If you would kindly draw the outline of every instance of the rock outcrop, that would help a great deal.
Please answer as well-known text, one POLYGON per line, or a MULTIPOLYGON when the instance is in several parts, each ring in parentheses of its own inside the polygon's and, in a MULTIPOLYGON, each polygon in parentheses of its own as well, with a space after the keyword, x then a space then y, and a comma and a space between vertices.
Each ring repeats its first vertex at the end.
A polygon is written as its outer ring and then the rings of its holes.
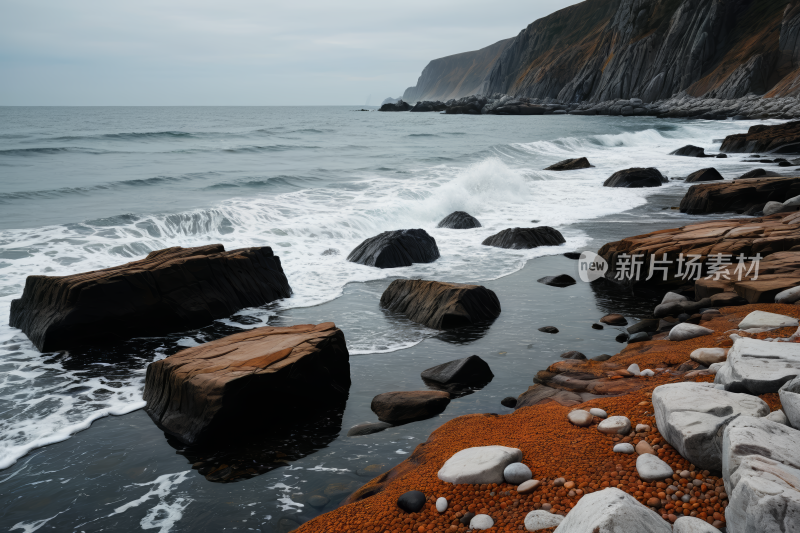
POLYGON ((653 232, 605 244, 598 252, 608 263, 607 278, 619 281, 639 283, 681 284, 697 278, 684 264, 682 273, 678 276, 678 260, 683 253, 685 262, 690 254, 700 256, 696 262, 702 266, 702 274, 695 284, 696 298, 701 299, 723 293, 735 293, 751 303, 771 303, 779 292, 800 284, 800 252, 787 251, 800 244, 800 212, 752 219, 720 220, 653 232), (713 274, 708 280, 708 267, 714 255, 729 254, 730 265, 721 265, 719 277, 713 274), (634 254, 642 266, 638 281, 630 278, 631 271, 626 265, 634 254), (667 272, 656 270, 650 280, 646 280, 651 260, 664 261, 667 272), (757 253, 761 256, 757 279, 752 259, 757 253), (745 254, 744 271, 739 267, 738 254, 745 254))
POLYGON ((221 440, 246 433, 270 423, 293 421, 323 408, 334 397, 347 397, 350 385, 349 355, 342 332, 332 322, 316 325, 301 325, 281 328, 265 327, 249 330, 181 351, 148 366, 143 397, 147 403, 145 410, 161 429, 184 443, 221 440))
POLYGON ((394 103, 386 103, 382 105, 379 109, 379 111, 388 112, 392 112, 411 111, 411 105, 401 99, 394 103))
POLYGON ((763 417, 770 412, 768 405, 758 397, 724 391, 703 384, 693 383, 676 383, 657 387, 653 392, 653 406, 658 429, 667 442, 675 448, 684 457, 704 469, 717 470, 722 469, 722 436, 724 427, 739 416, 750 416, 763 417))
POLYGON ((66 349, 81 345, 102 343, 139 336, 152 336, 206 326, 216 319, 230 316, 242 308, 258 306, 291 295, 291 289, 285 276, 279 259, 268 246, 226 251, 221 243, 193 248, 170 248, 152 252, 144 259, 107 269, 65 276, 28 276, 22 297, 11 302, 10 325, 21 329, 41 351, 66 349))
POLYGON ((642 532, 655 533, 672 533, 672 527, 655 512, 637 501, 634 497, 616 488, 610 487, 605 489, 583 496, 556 529, 556 533, 589 533, 593 532, 614 533, 642 532))
POLYGON ((398 279, 393 281, 381 296, 380 305, 388 310, 406 315, 409 319, 435 329, 447 329, 489 322, 498 317, 501 311, 500 303, 494 292, 482 286, 419 280, 398 279))
POLYGON ((541 226, 532 228, 511 228, 502 231, 485 239, 482 243, 482 245, 513 249, 526 249, 535 248, 541 246, 554 246, 565 243, 566 241, 561 233, 553 228, 548 226, 541 226))
POLYGON ((793 154, 800 153, 800 120, 772 126, 764 125, 751 126, 746 134, 728 135, 722 143, 721 151, 729 153, 788 153, 793 154))
POLYGON ((724 385, 726 390, 739 393, 746 393, 757 395, 778 392, 784 384, 800 376, 800 344, 793 342, 770 342, 747 338, 742 338, 735 341, 728 354, 727 362, 717 373, 715 377, 715 383, 724 385))
POLYGON ((479 221, 474 217, 463 211, 455 211, 444 218, 438 223, 437 228, 464 229, 469 229, 482 227, 479 221))
POLYGON ((635 188, 650 187, 658 187, 667 181, 657 169, 653 168, 633 168, 622 170, 615 173, 604 182, 602 186, 609 187, 635 188))
POLYGON ((384 232, 374 237, 368 238, 359 245, 348 255, 347 260, 364 265, 380 268, 392 268, 410 266, 414 263, 431 263, 440 257, 439 250, 434 238, 422 229, 409 229, 384 232))
POLYGON ((447 100, 475 94, 483 94, 485 87, 485 79, 502 51, 514 40, 510 38, 495 43, 479 50, 457 54, 433 60, 424 68, 415 86, 407 88, 403 95, 403 101, 414 102, 426 100, 447 100))
POLYGON ((783 202, 800 194, 800 177, 763 177, 752 179, 738 179, 731 182, 726 181, 718 183, 693 185, 686 193, 680 204, 681 212, 689 214, 705 214, 730 212, 743 213, 752 208, 758 206, 763 207, 768 202, 772 201, 783 202))

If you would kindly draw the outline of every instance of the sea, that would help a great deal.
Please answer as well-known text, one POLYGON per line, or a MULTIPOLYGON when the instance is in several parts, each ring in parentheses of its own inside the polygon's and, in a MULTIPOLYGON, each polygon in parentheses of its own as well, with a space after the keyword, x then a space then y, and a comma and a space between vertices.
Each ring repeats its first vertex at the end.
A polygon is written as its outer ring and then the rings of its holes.
MULTIPOLYGON (((754 122, 594 116, 484 116, 378 112, 373 107, 0 107, 0 531, 285 532, 339 505, 357 488, 401 462, 439 426, 456 416, 471 413, 511 414, 499 401, 526 391, 534 375, 571 349, 593 356, 618 353, 620 327, 591 328, 607 312, 620 312, 632 321, 647 315, 663 295, 581 282, 563 289, 536 282, 545 275, 568 274, 577 279, 577 263, 563 253, 597 249, 607 242, 660 229, 737 215, 687 216, 676 208, 689 186, 680 179, 701 168, 714 167, 728 180, 763 165, 744 161, 746 154, 704 159, 668 155, 688 143, 716 154, 725 135, 745 132, 754 122), (279 257, 294 294, 288 299, 241 311, 201 329, 55 353, 40 353, 20 330, 9 327, 9 309, 29 275, 64 275, 105 268, 142 258, 155 249, 222 243, 226 249, 269 245, 279 257), (334 406, 324 421, 280 428, 231 449, 189 448, 168 438, 143 411, 142 393, 147 365, 183 349, 249 328, 314 323, 332 320, 344 333, 350 355, 352 385, 346 403, 334 406), (449 332, 434 331, 379 308, 380 294, 397 277, 478 283, 496 292, 503 312, 492 324, 449 332), (347 437, 352 425, 378 420, 369 408, 372 397, 386 391, 427 389, 419 374, 431 366, 475 354, 488 362, 495 377, 485 386, 455 398, 441 415, 367 436, 347 437), (383 270, 347 262, 348 253, 365 239, 387 230, 422 228, 435 238, 442 256, 433 263, 383 270), (509 227, 553 226, 565 236, 565 245, 506 251, 480 244, 485 238, 509 227), (615 171, 633 167, 656 167, 671 181, 659 188, 629 189, 602 187, 615 171), (440 219, 459 209, 478 218, 483 227, 467 230, 437 229, 440 219), (587 156, 592 168, 563 172, 542 170, 555 162, 587 156), (561 330, 556 335, 537 331, 548 324, 561 330)), ((281 410, 280 404, 253 408, 254 424, 261 409, 281 410)))

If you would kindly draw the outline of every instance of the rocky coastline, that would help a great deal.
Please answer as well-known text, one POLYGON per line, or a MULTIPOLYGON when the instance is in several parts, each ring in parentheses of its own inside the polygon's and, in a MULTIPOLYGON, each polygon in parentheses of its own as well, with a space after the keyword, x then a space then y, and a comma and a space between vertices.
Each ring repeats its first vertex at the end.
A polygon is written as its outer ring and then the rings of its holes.
MULTIPOLYGON (((626 292, 636 283, 624 280, 624 257, 638 254, 644 261, 674 259, 683 254, 697 256, 703 277, 690 284, 676 269, 665 268, 664 277, 640 283, 664 295, 651 316, 631 325, 616 312, 598 318, 591 328, 625 327, 616 340, 626 345, 618 354, 589 358, 573 349, 545 369, 531 373, 532 386, 500 403, 517 410, 506 416, 490 413, 461 416, 441 426, 406 460, 353 492, 340 507, 303 524, 298 531, 360 532, 495 531, 624 532, 625 519, 649 531, 729 531, 733 533, 800 527, 794 509, 800 509, 800 488, 785 480, 800 473, 800 342, 800 177, 745 177, 692 185, 681 204, 681 211, 697 214, 732 212, 746 217, 693 224, 610 242, 597 251, 609 266, 604 282, 626 292), (714 254, 745 255, 745 275, 733 281, 735 261, 722 269, 711 269, 714 254), (765 433, 775 453, 754 445, 765 433), (759 254, 761 271, 752 274, 754 254, 759 254)), ((149 365, 145 389, 146 411, 164 432, 186 445, 250 438, 282 420, 275 410, 253 413, 253 406, 286 404, 292 416, 312 418, 334 403, 345 402, 351 382, 345 335, 331 322, 279 328, 259 327, 188 348, 149 365)), ((198 311, 198 316, 159 325, 173 332, 292 294, 277 258, 268 247, 226 251, 221 245, 151 252, 146 259, 106 270, 61 277, 32 276, 11 316, 26 316, 26 332, 45 331, 55 315, 62 330, 75 322, 68 313, 91 317, 117 310, 142 319, 115 335, 121 338, 150 334, 154 325, 146 319, 186 310, 198 311), (156 296, 138 310, 119 306, 131 287, 148 287, 156 296)), ((487 287, 421 280, 397 280, 388 286, 378 306, 435 329, 486 327, 500 315, 501 300, 487 287)), ((429 390, 384 392, 374 397, 370 406, 380 422, 352 426, 347 437, 355 438, 440 414, 452 399, 480 388, 494 377, 488 364, 476 355, 427 368, 420 376, 429 390)), ((441 255, 434 238, 420 228, 380 233, 357 246, 346 259, 371 268, 393 268, 436 261, 441 255)), ((564 244, 565 238, 552 227, 509 228, 481 242, 488 247, 523 249, 564 244)), ((746 134, 725 139, 731 145, 754 143, 757 150, 790 150, 799 141, 796 123, 754 127, 746 134)), ((665 179, 656 169, 631 169, 616 172, 604 185, 622 187, 661 186, 665 179), (646 184, 627 178, 641 174, 646 184)), ((456 232, 480 226, 480 221, 459 210, 442 220, 440 226, 456 232)), ((223 479, 229 466, 197 461, 193 466, 212 479, 223 479)), ((557 291, 578 282, 563 273, 537 280, 557 291)), ((578 159, 555 164, 562 172, 591 165, 578 159)), ((678 157, 711 157, 689 146, 672 154, 678 157)), ((107 341, 85 335, 74 343, 107 341)), ((558 335, 558 329, 542 324, 538 330, 558 335)))
POLYGON ((794 96, 763 98, 753 94, 733 99, 723 99, 711 97, 696 97, 683 93, 669 98, 647 103, 638 98, 608 100, 599 102, 583 102, 577 103, 548 98, 517 97, 499 93, 487 95, 472 95, 445 101, 419 101, 413 104, 401 100, 397 103, 388 103, 381 106, 380 111, 436 112, 444 114, 499 115, 570 115, 590 116, 599 115, 630 117, 678 118, 708 120, 747 120, 780 119, 788 120, 800 118, 800 99, 794 96))

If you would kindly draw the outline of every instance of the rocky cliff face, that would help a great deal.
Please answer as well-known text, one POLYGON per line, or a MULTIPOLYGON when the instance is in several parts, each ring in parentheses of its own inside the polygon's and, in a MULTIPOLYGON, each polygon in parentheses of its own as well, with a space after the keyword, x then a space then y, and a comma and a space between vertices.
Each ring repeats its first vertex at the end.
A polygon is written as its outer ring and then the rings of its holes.
POLYGON ((445 101, 452 98, 458 98, 474 94, 480 94, 485 91, 486 79, 496 61, 500 55, 513 40, 511 37, 479 50, 457 54, 433 60, 424 69, 415 86, 407 88, 403 95, 402 99, 407 102, 412 102, 428 100, 438 100, 445 101))
MULTIPOLYGON (((598 102, 624 98, 642 98, 646 103, 668 98, 677 93, 723 99, 740 98, 750 93, 772 97, 800 94, 800 3, 783 0, 586 0, 533 22, 505 46, 492 66, 479 94, 500 93, 529 98, 551 98, 563 102, 598 102)), ((454 69, 430 70, 433 61, 420 78, 426 88, 445 83, 453 84, 458 75, 454 69)))

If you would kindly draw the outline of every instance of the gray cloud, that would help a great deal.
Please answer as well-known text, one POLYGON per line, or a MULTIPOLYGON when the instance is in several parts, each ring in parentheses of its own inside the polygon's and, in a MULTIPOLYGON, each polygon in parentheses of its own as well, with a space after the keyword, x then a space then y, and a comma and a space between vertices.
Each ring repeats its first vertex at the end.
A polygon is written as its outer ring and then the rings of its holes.
POLYGON ((473 0, 407 1, 391 6, 363 0, 277 2, 250 0, 3 0, 0 13, 0 105, 319 105, 364 104, 370 95, 373 106, 388 96, 398 96, 408 85, 413 85, 428 60, 478 48, 515 35, 532 21, 575 2, 571 0, 509 0, 500 4, 473 0))

